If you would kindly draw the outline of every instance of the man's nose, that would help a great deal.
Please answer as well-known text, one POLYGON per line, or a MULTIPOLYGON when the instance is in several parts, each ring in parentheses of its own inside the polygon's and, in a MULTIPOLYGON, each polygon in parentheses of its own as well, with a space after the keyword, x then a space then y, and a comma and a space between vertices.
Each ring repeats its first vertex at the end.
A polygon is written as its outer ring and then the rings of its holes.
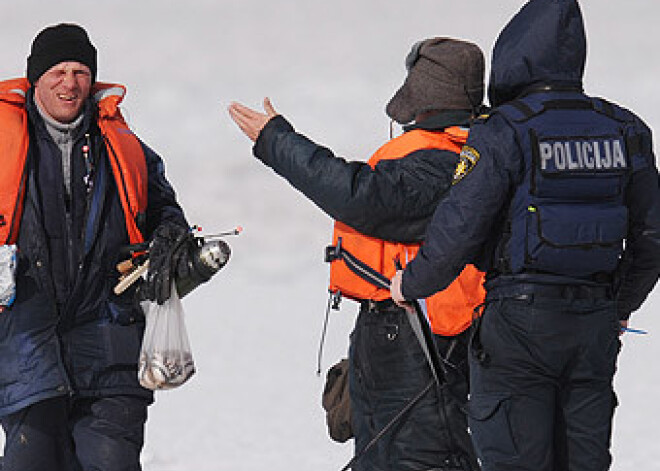
POLYGON ((63 78, 62 84, 68 88, 73 89, 76 85, 75 74, 71 72, 72 73, 66 73, 63 78))

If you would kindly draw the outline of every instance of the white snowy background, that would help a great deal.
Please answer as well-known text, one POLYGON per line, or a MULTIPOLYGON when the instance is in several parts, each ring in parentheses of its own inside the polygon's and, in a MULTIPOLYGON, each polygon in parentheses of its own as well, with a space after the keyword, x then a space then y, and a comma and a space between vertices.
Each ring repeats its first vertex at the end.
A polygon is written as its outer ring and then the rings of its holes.
MULTIPOLYGON (((244 226, 244 234, 230 240, 234 253, 229 265, 210 282, 184 300, 198 374, 179 390, 160 392, 150 414, 142 460, 145 471, 287 470, 292 469, 339 470, 351 456, 353 443, 338 445, 327 438, 320 398, 326 368, 345 353, 356 308, 346 300, 342 310, 331 315, 321 377, 316 376, 316 358, 326 300, 327 267, 321 259, 332 228, 331 220, 251 156, 251 145, 230 120, 225 109, 233 99, 257 107, 266 94, 297 129, 349 159, 366 159, 389 135, 384 105, 404 79, 403 60, 412 43, 424 37, 448 35, 478 42, 488 58, 498 32, 524 2, 520 0, 404 0, 187 0, 76 0, 3 2, 0 36, 0 78, 22 75, 32 39, 42 27, 64 21, 84 24, 99 51, 99 80, 120 82, 129 87, 123 110, 132 128, 165 158, 168 175, 190 220, 211 232, 244 226)), ((660 4, 655 0, 583 0, 589 45, 585 89, 636 110, 653 129, 660 130, 660 99, 657 92, 660 4)), ((616 382, 621 405, 617 411, 613 444, 615 470, 660 469, 657 458, 660 412, 659 319, 660 295, 657 289, 631 324, 651 331, 647 336, 626 334, 616 382)))

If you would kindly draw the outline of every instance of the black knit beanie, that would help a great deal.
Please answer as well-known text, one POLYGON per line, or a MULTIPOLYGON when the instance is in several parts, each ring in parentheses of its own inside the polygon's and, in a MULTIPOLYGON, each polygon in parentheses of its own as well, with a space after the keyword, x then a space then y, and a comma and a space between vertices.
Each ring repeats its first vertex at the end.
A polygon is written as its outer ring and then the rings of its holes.
POLYGON ((27 60, 27 77, 30 83, 34 84, 45 72, 58 63, 68 61, 75 61, 86 65, 91 70, 92 83, 96 82, 97 64, 97 53, 86 32, 82 27, 74 24, 59 24, 43 29, 35 38, 31 47, 31 53, 27 60))

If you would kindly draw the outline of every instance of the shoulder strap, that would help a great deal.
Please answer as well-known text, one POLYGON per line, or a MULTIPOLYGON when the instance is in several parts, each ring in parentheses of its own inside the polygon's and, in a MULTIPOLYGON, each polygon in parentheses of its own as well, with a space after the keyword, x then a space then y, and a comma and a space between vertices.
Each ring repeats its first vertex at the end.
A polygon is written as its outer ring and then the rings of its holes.
POLYGON ((509 104, 518 110, 523 115, 523 119, 527 120, 531 118, 537 114, 534 110, 521 100, 515 100, 509 103, 509 104))
MULTIPOLYGON (((582 110, 587 109, 599 111, 591 99, 570 98, 572 99, 552 99, 544 101, 540 103, 532 103, 531 105, 522 99, 513 100, 502 105, 494 110, 503 114, 515 122, 520 123, 527 121, 544 112, 550 110, 582 110)), ((611 113, 607 115, 614 119, 614 113, 609 102, 611 113)))
POLYGON ((610 102, 602 98, 592 98, 592 105, 594 110, 605 115, 611 119, 620 120, 616 115, 614 105, 610 102))

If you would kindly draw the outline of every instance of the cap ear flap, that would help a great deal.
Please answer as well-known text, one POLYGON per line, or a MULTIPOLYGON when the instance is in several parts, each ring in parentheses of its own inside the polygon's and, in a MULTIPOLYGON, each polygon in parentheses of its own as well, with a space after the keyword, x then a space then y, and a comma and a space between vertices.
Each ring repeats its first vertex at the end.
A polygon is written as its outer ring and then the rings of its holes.
POLYGON ((410 71, 419 58, 420 56, 420 51, 425 41, 426 40, 422 40, 415 43, 412 47, 405 60, 405 64, 407 71, 410 71))

